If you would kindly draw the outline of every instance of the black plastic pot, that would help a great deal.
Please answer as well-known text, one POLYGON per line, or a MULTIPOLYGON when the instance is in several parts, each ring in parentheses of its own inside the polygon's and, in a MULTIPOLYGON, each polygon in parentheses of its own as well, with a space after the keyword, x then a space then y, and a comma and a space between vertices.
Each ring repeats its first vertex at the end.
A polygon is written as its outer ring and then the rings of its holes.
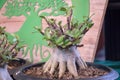
POLYGON ((14 68, 15 69, 9 69, 8 67, 8 71, 10 75, 12 75, 17 71, 21 69, 21 68, 26 66, 31 64, 29 63, 31 62, 24 60, 26 59, 19 58, 16 60, 12 60, 13 65, 15 61, 16 62, 17 62, 21 64, 23 64, 19 66, 14 68))
MULTIPOLYGON (((96 68, 102 69, 110 73, 108 73, 108 74, 94 78, 82 78, 76 80, 116 80, 119 76, 119 74, 114 70, 110 68, 103 65, 91 63, 87 63, 88 65, 98 67, 96 68)), ((17 71, 16 74, 13 75, 13 77, 17 80, 52 80, 52 79, 38 78, 27 75, 23 73, 23 71, 30 68, 31 67, 40 66, 44 64, 45 63, 38 63, 36 64, 30 65, 23 68, 22 69, 22 70, 17 71)), ((76 79, 72 79, 70 80, 74 80, 76 79)), ((66 78, 65 80, 67 80, 66 78)), ((57 80, 58 80, 58 79, 57 78, 57 80)))

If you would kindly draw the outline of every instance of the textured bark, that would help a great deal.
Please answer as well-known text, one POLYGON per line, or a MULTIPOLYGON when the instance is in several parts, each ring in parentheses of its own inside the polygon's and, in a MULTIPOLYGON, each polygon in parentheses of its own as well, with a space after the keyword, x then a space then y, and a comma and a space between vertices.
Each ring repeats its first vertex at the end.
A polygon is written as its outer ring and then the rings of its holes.
POLYGON ((80 68, 87 68, 87 66, 85 62, 81 59, 79 52, 75 46, 73 46, 67 49, 64 49, 54 48, 52 56, 50 58, 45 64, 43 68, 44 72, 49 72, 50 74, 54 74, 54 70, 55 72, 56 68, 59 68, 59 78, 61 78, 64 73, 65 73, 65 72, 67 68, 69 72, 76 78, 78 77, 77 68, 77 64, 79 67, 80 68))

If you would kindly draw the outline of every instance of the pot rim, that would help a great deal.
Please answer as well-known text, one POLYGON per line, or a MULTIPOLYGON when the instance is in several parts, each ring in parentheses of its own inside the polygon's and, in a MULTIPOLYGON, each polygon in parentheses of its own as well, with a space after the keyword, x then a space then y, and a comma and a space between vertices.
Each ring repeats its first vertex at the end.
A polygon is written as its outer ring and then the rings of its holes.
MULTIPOLYGON (((93 77, 93 78, 80 78, 80 80, 114 80, 117 79, 119 76, 118 72, 115 71, 115 70, 109 67, 100 64, 92 63, 91 62, 87 62, 87 65, 94 66, 100 69, 102 69, 108 71, 108 74, 102 75, 103 76, 93 77)), ((29 76, 29 75, 23 73, 24 70, 28 69, 28 68, 30 68, 30 67, 34 67, 34 66, 40 66, 40 65, 43 65, 45 62, 40 62, 40 63, 31 64, 31 65, 25 66, 20 69, 20 70, 17 71, 16 72, 15 74, 13 74, 14 78, 16 78, 17 79, 17 77, 24 77, 25 79, 26 77, 29 78, 28 80, 33 80, 34 79, 34 80, 42 80, 43 79, 43 80, 48 80, 48 79, 45 78, 38 78, 39 77, 29 76), (32 79, 31 78, 32 78, 32 79)), ((62 80, 66 80, 66 79, 62 79, 62 80)), ((73 79, 69 79, 69 80, 73 80, 73 79)), ((49 79, 49 80, 52 80, 52 79, 49 79)), ((27 79, 26 79, 27 80, 27 79)), ((57 79, 58 80, 58 79, 57 79)))
POLYGON ((12 75, 15 73, 16 73, 16 71, 20 70, 24 67, 31 64, 30 62, 22 58, 18 58, 14 60, 11 61, 17 61, 24 64, 22 64, 22 65, 17 67, 13 69, 8 69, 8 70, 11 76, 12 75))

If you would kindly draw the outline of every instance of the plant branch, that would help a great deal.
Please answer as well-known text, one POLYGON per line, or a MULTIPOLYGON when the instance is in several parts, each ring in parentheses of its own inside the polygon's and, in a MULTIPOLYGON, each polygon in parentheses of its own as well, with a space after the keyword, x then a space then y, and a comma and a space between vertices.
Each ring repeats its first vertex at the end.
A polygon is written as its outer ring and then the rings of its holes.
POLYGON ((5 39, 4 37, 3 37, 0 43, 0 47, 2 45, 5 39))
POLYGON ((35 27, 34 28, 39 31, 43 36, 44 34, 45 33, 41 31, 43 30, 39 29, 41 28, 35 27))
POLYGON ((61 21, 58 23, 61 33, 64 34, 64 32, 61 25, 62 22, 61 21))
POLYGON ((47 18, 43 16, 39 16, 42 18, 47 22, 48 26, 53 28, 54 29, 56 28, 46 19, 47 18))
POLYGON ((14 44, 13 45, 9 50, 11 53, 16 46, 17 46, 18 42, 18 41, 14 44))
POLYGON ((76 45, 76 47, 83 47, 85 45, 81 44, 80 45, 76 45))
POLYGON ((70 14, 67 18, 67 25, 69 30, 71 30, 71 26, 70 28, 71 24, 70 25, 71 21, 72 15, 73 12, 71 8, 70 13, 70 14))

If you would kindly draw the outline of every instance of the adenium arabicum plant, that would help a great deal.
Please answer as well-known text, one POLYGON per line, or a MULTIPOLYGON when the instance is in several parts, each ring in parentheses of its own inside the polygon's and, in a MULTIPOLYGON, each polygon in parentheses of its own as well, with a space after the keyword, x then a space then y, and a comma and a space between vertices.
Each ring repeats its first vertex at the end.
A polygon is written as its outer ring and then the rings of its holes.
POLYGON ((1 66, 5 65, 11 60, 15 59, 15 58, 20 51, 20 47, 17 46, 19 42, 16 37, 14 40, 15 41, 12 41, 8 40, 6 30, 5 32, 5 27, 1 27, 0 25, 0 64, 1 66))
POLYGON ((10 42, 7 38, 7 34, 5 30, 5 27, 1 27, 0 25, 0 80, 13 80, 8 72, 7 67, 8 62, 14 59, 16 58, 14 57, 16 57, 18 52, 19 52, 20 49, 17 47, 18 41, 17 39, 15 42, 10 42))
POLYGON ((45 73, 48 72, 51 74, 54 74, 54 71, 57 69, 55 68, 59 68, 59 78, 62 78, 63 74, 65 73, 66 69, 76 78, 78 78, 77 66, 78 64, 79 68, 87 68, 87 64, 83 61, 78 50, 77 51, 77 47, 81 47, 82 45, 83 44, 79 45, 82 39, 85 34, 93 25, 93 23, 90 17, 85 17, 84 21, 81 23, 78 22, 80 21, 73 21, 73 15, 72 17, 73 11, 71 8, 67 9, 65 8, 61 8, 61 10, 66 11, 67 21, 68 22, 64 25, 62 25, 62 21, 60 21, 57 23, 55 19, 51 18, 47 18, 44 16, 39 16, 42 18, 47 22, 48 26, 43 31, 42 28, 36 27, 35 28, 43 35, 45 40, 48 41, 48 45, 53 47, 53 52, 50 58, 45 64, 43 68, 43 69, 45 73))

